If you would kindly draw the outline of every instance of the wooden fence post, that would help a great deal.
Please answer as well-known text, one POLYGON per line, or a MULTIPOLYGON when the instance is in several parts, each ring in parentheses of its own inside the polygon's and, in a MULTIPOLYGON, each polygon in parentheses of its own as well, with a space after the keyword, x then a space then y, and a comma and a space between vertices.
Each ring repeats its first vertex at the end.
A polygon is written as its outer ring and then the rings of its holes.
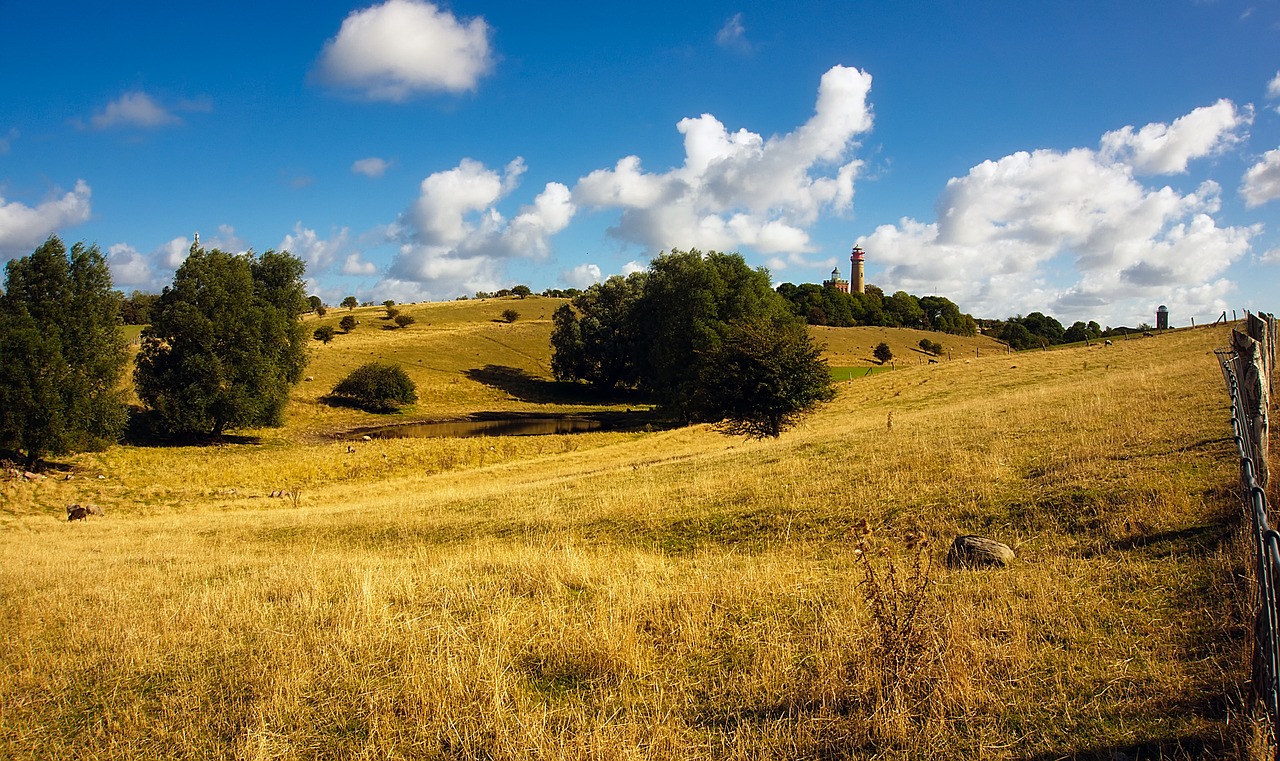
POLYGON ((1249 441, 1254 462, 1255 479, 1260 487, 1266 488, 1269 478, 1267 455, 1269 451, 1268 418, 1270 384, 1268 380, 1270 376, 1264 353, 1263 344, 1252 337, 1237 330, 1232 330, 1232 348, 1236 355, 1236 375, 1238 380, 1241 403, 1245 417, 1243 421, 1249 441))

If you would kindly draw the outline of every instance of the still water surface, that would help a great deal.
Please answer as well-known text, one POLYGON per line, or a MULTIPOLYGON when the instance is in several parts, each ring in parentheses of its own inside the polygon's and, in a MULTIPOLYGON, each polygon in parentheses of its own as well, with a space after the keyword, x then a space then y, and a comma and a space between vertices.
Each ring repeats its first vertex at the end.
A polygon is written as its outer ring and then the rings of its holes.
POLYGON ((578 433, 600 430, 603 426, 602 421, 585 418, 548 417, 544 418, 524 418, 474 421, 456 421, 397 425, 378 429, 361 431, 357 437, 367 435, 373 438, 398 438, 417 437, 424 438, 447 437, 508 436, 522 436, 578 433))

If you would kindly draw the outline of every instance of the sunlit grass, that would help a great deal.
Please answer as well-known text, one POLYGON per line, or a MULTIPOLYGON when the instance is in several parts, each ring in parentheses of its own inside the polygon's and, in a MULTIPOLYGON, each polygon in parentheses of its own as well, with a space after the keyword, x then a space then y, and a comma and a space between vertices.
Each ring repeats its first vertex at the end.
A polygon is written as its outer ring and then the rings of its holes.
POLYGON ((1141 751, 1145 757, 1244 757, 1251 728, 1240 697, 1247 675, 1232 451, 1224 390, 1210 349, 1227 342, 1222 330, 1183 331, 1109 347, 971 357, 840 382, 837 400, 776 441, 729 440, 704 426, 653 432, 492 439, 339 441, 317 433, 374 417, 326 417, 317 393, 369 355, 426 363, 415 378, 446 410, 561 408, 502 395, 466 374, 480 365, 506 365, 538 374, 549 324, 488 323, 514 300, 422 306, 413 328, 356 335, 319 349, 284 430, 254 432, 260 443, 206 447, 122 447, 68 459, 73 479, 4 483, 0 531, 0 708, 0 756, 132 758, 1051 758, 1141 751), (901 537, 920 530, 932 539, 931 621, 912 702, 890 702, 870 649, 877 631, 868 611, 858 543, 870 526, 873 568, 908 559, 901 537), (958 533, 979 533, 1014 546, 1020 560, 1002 571, 948 571, 940 559, 958 533), (105 504, 107 517, 68 525, 62 509, 71 501, 105 504))

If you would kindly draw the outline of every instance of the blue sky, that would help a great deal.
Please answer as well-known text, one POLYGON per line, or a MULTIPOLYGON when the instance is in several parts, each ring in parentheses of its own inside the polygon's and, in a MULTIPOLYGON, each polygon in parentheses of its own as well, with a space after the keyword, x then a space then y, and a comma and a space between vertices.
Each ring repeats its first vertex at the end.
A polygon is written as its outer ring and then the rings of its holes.
POLYGON ((1275 309, 1280 260, 1280 0, 1083 0, 1079 2, 538 3, 396 0, 370 5, 337 2, 177 4, 0 1, 0 207, 0 261, 26 254, 52 233, 108 251, 117 288, 157 291, 169 282, 197 231, 203 244, 235 251, 287 248, 307 262, 310 288, 332 304, 351 293, 369 301, 443 299, 525 283, 535 288, 579 286, 642 267, 662 249, 737 250, 780 282, 820 282, 858 242, 867 252, 867 280, 886 290, 947 296, 977 317, 1003 317, 1035 311, 1110 324, 1153 322, 1156 305, 1167 304, 1175 325, 1210 321, 1225 309, 1275 309))

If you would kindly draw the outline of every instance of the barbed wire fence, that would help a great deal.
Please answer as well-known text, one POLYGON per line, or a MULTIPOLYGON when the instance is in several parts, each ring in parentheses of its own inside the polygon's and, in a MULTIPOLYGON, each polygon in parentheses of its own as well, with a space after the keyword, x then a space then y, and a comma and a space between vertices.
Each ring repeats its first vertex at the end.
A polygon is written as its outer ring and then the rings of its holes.
POLYGON ((1242 495, 1252 534, 1254 555, 1253 578, 1255 609, 1251 683, 1253 695, 1263 702, 1269 719, 1271 740, 1276 760, 1280 761, 1280 602, 1277 598, 1280 581, 1280 533, 1270 525, 1266 491, 1269 481, 1269 411, 1276 352, 1277 322, 1274 316, 1266 314, 1246 314, 1245 331, 1232 330, 1231 347, 1215 350, 1231 397, 1233 436, 1239 450, 1242 495))

